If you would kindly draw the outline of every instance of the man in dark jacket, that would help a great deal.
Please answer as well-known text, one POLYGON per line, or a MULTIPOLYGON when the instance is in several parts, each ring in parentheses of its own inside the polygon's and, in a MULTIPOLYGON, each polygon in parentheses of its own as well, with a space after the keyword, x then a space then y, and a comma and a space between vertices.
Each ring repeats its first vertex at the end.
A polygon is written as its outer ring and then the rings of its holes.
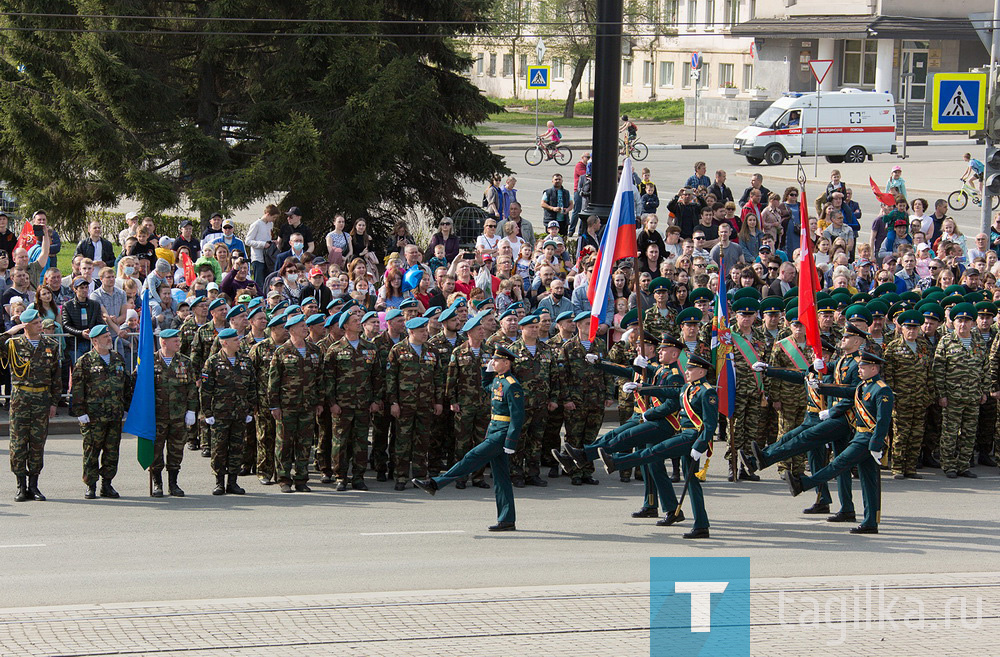
POLYGON ((93 260, 95 270, 108 266, 113 267, 115 263, 115 255, 113 247, 110 241, 102 237, 102 229, 101 224, 97 221, 91 221, 88 228, 89 237, 83 239, 78 245, 75 253, 93 260))
POLYGON ((73 336, 68 342, 68 348, 71 355, 71 362, 75 363, 78 358, 89 351, 91 347, 90 343, 89 330, 98 325, 105 323, 100 303, 89 298, 90 281, 80 275, 73 280, 74 299, 64 304, 61 313, 61 322, 65 331, 73 336))
POLYGON ((13 251, 16 245, 18 237, 14 232, 9 229, 9 218, 5 213, 0 213, 0 251, 6 252, 9 261, 12 261, 13 251))

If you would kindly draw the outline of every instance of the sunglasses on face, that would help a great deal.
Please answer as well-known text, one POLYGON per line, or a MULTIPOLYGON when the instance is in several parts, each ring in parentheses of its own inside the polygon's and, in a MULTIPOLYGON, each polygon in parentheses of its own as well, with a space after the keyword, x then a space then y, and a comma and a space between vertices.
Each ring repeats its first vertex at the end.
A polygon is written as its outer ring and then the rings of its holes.
POLYGON ((780 269, 777 267, 768 267, 768 270, 771 271, 777 271, 780 269))

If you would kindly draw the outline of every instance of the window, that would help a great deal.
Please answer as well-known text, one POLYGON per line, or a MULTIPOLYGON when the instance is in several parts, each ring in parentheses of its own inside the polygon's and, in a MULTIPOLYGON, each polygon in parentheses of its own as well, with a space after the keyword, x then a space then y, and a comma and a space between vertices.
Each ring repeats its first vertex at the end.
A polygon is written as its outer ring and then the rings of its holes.
POLYGON ((476 71, 477 75, 482 76, 484 72, 484 66, 485 54, 481 52, 477 54, 476 71))
POLYGON ((674 87, 674 62, 660 62, 659 86, 664 87, 674 87))
POLYGON ((714 29, 715 23, 715 0, 706 0, 705 21, 706 29, 714 29))
POLYGON ((503 77, 509 77, 513 76, 514 72, 514 59, 512 54, 504 54, 502 62, 503 64, 503 68, 502 73, 503 77))
POLYGON ((666 0, 664 6, 664 12, 663 21, 669 25, 676 25, 678 18, 678 0, 666 0))
POLYGON ((844 52, 841 85, 874 86, 877 54, 877 40, 845 40, 844 45, 844 52))
POLYGON ((756 0, 748 0, 748 20, 753 20, 756 16, 756 0))
POLYGON ((726 27, 731 27, 739 23, 739 0, 725 0, 723 22, 726 27))
POLYGON ((683 89, 687 89, 691 88, 691 67, 689 62, 684 62, 682 66, 682 79, 681 81, 683 89))
POLYGON ((527 79, 528 65, 528 56, 525 54, 521 54, 519 58, 520 74, 521 78, 527 79))
POLYGON ((648 87, 652 87, 654 64, 650 61, 643 61, 643 86, 648 87))
POLYGON ((632 60, 628 59, 622 59, 622 83, 627 86, 632 86, 632 60))
POLYGON ((753 86, 753 64, 744 64, 743 69, 743 81, 742 88, 747 91, 752 90, 753 86))
POLYGON ((719 87, 730 87, 734 86, 734 64, 721 63, 718 67, 719 73, 719 87))
POLYGON ((688 0, 686 22, 688 31, 694 31, 698 23, 697 16, 697 0, 688 0))
POLYGON ((558 80, 564 79, 564 60, 561 58, 554 58, 552 61, 552 73, 553 79, 558 80))
POLYGON ((705 89, 709 88, 710 76, 710 67, 708 62, 703 60, 700 70, 700 88, 705 89))
POLYGON ((490 53, 490 61, 489 65, 488 74, 491 78, 496 76, 496 71, 497 57, 495 53, 490 53))

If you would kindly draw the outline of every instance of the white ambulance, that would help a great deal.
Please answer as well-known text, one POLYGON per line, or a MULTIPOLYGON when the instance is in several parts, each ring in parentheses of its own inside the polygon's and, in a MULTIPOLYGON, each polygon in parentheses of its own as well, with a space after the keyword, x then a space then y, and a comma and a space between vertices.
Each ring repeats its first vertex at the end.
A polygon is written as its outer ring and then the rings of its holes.
POLYGON ((896 153, 895 135, 896 123, 894 100, 891 94, 864 91, 846 88, 836 92, 823 93, 819 100, 819 118, 817 122, 817 93, 790 93, 777 100, 750 125, 739 132, 734 141, 733 149, 736 154, 745 156, 749 164, 756 165, 765 162, 770 165, 780 165, 787 157, 820 154, 830 163, 858 163, 872 159, 873 154, 896 153), (819 128, 817 141, 817 123, 819 128))

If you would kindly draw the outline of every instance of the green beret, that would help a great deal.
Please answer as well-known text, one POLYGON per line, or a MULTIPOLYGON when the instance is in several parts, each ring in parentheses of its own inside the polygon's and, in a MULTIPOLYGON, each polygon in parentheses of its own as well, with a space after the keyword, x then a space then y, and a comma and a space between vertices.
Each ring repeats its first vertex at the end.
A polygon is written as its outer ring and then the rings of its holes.
POLYGON ((159 336, 161 340, 166 339, 178 337, 180 333, 178 329, 167 329, 160 332, 159 336))
POLYGON ((896 284, 889 282, 877 286, 872 292, 872 297, 877 297, 889 292, 896 292, 896 284))
POLYGON ((975 306, 972 304, 964 301, 954 305, 951 309, 950 316, 952 320, 959 318, 966 318, 975 319, 977 314, 975 306))
POLYGON ((738 288, 733 294, 732 298, 735 300, 745 298, 752 298, 758 301, 761 301, 761 294, 756 288, 752 287, 738 288))
POLYGON ((781 313, 783 310, 783 305, 779 297, 767 297, 760 301, 760 312, 765 313, 781 313))
POLYGON ((677 324, 680 325, 684 323, 700 323, 703 316, 701 310, 694 308, 686 308, 677 315, 677 324))
POLYGON ((108 326, 104 324, 100 324, 91 328, 88 334, 89 338, 93 339, 103 334, 108 332, 108 326))
POLYGON ((854 304, 845 310, 845 316, 848 321, 859 319, 865 321, 869 326, 872 322, 873 318, 872 314, 865 305, 859 304, 854 304))
POLYGON ((956 294, 947 296, 939 302, 941 306, 946 309, 954 305, 962 303, 966 300, 961 296, 956 294))
POLYGON ((975 304, 976 314, 996 316, 998 312, 997 306, 993 303, 988 301, 982 301, 975 304))
POLYGON ((883 301, 878 299, 867 302, 866 307, 873 317, 886 316, 889 310, 889 305, 883 301))
POLYGON ((936 320, 939 322, 944 322, 945 316, 945 311, 943 307, 936 303, 924 304, 920 311, 925 318, 931 318, 936 320))
POLYGON ((690 292, 689 297, 689 302, 693 304, 699 301, 704 300, 713 301, 715 297, 715 294, 707 288, 701 287, 702 288, 697 288, 690 292))
POLYGON ((219 341, 238 337, 238 334, 236 330, 232 328, 225 328, 220 331, 218 335, 219 341))
POLYGON ((866 293, 860 292, 850 297, 850 304, 866 304, 874 298, 866 293))
POLYGON ((672 289, 673 285, 669 279, 662 277, 657 277, 650 282, 649 290, 652 294, 660 290, 664 290, 668 291, 672 289))
POLYGON ((900 325, 907 326, 921 326, 924 322, 924 316, 918 310, 906 310, 898 316, 897 321, 900 325))
POLYGON ((731 311, 738 313, 747 313, 756 314, 759 310, 760 304, 756 299, 750 298, 741 298, 733 301, 731 305, 731 311))

